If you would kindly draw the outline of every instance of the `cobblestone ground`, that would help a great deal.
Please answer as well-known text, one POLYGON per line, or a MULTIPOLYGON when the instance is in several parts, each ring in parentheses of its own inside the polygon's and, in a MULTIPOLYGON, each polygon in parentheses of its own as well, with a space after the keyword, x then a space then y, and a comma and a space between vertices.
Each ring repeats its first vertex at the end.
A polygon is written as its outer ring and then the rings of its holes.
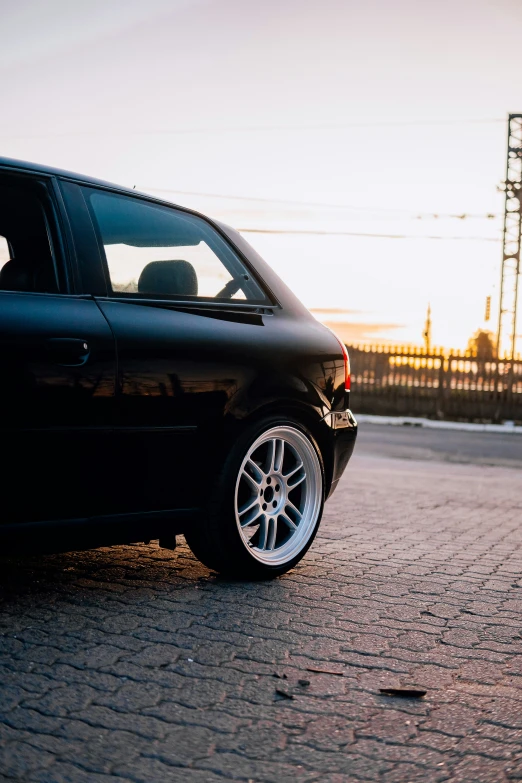
POLYGON ((510 469, 358 456, 328 506, 320 535, 303 563, 283 579, 265 584, 230 583, 219 579, 194 560, 185 545, 173 553, 151 545, 121 547, 35 559, 1 561, 0 585, 0 779, 48 783, 145 783, 245 781, 346 783, 356 781, 403 783, 410 781, 507 781, 522 779, 522 547, 522 473, 510 469), (379 688, 415 685, 428 691, 423 699, 381 696, 379 688))

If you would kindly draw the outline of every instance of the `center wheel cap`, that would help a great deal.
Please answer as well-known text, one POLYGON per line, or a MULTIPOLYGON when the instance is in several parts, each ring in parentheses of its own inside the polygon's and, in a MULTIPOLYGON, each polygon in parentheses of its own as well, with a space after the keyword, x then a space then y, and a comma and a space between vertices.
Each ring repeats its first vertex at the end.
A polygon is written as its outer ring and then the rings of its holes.
POLYGON ((285 484, 281 476, 275 474, 271 474, 264 480, 263 495, 263 509, 269 515, 277 515, 285 505, 286 497, 285 484))

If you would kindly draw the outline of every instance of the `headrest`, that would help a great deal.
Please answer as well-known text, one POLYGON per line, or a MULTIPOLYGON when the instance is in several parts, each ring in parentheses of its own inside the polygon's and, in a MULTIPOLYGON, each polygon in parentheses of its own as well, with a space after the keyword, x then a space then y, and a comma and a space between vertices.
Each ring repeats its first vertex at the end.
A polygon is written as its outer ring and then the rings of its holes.
POLYGON ((10 260, 0 269, 0 289, 9 291, 34 291, 34 270, 28 265, 16 260, 10 260))
POLYGON ((184 260, 152 261, 143 268, 138 283, 138 293, 161 295, 198 296, 198 282, 196 273, 192 264, 184 260))

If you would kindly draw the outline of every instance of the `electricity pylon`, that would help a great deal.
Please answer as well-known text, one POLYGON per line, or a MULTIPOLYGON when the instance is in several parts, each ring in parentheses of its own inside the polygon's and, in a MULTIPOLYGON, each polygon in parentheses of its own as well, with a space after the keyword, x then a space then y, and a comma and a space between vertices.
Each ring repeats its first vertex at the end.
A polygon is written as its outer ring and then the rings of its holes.
POLYGON ((520 271, 522 212, 522 114, 510 114, 508 122, 508 137, 505 187, 505 204, 503 238, 503 247, 497 343, 497 355, 509 347, 509 357, 512 361, 516 355, 517 333, 517 314, 520 271))

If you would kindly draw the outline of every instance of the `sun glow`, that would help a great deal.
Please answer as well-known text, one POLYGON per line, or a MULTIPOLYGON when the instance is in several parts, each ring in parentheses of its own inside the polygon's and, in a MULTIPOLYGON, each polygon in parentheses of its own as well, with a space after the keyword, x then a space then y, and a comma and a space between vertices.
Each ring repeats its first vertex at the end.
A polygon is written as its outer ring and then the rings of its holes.
POLYGON ((3 154, 81 171, 150 192, 214 216, 240 229, 310 233, 244 233, 309 307, 351 342, 421 342, 427 304, 432 303, 434 343, 463 347, 483 321, 485 298, 490 295, 493 315, 498 305, 502 195, 495 190, 504 173, 505 117, 519 106, 522 72, 518 36, 522 12, 513 0, 442 0, 432 5, 408 0, 312 4, 285 0, 254 5, 233 0, 150 0, 146 8, 131 0, 122 16, 101 2, 49 0, 43 14, 36 0, 3 8, 2 24, 5 43, 0 52, 0 105, 9 122, 1 129, 3 154))

